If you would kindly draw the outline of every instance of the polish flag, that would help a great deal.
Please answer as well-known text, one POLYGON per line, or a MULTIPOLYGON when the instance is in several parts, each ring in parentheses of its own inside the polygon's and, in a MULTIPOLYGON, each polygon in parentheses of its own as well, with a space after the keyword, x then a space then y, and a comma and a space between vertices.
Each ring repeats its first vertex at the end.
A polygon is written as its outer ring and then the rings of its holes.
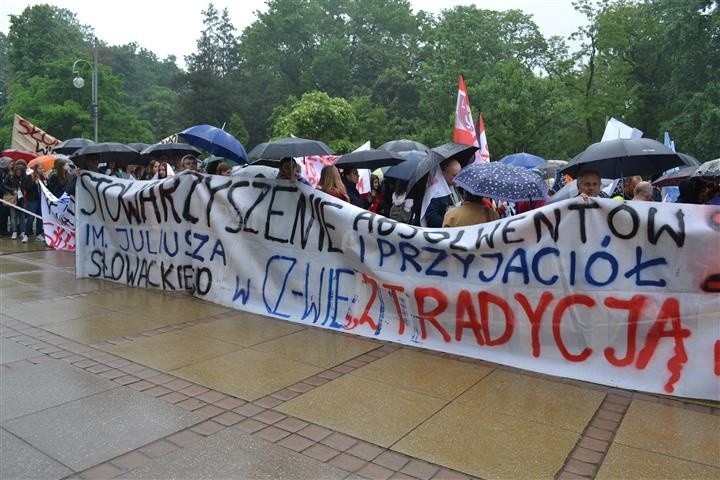
POLYGON ((480 114, 478 118, 478 126, 477 128, 479 144, 479 149, 476 153, 476 158, 474 163, 489 163, 490 159, 489 147, 488 147, 484 124, 482 114, 480 114))

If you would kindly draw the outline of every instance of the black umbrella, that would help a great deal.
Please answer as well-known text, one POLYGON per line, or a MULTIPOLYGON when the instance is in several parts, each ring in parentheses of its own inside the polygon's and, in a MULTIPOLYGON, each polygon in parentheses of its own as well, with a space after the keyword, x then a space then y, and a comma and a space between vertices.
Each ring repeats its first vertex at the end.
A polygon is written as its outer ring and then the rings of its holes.
POLYGON ((637 139, 616 139, 592 144, 570 161, 561 171, 575 176, 583 170, 593 170, 597 172, 604 178, 620 178, 634 175, 653 176, 677 166, 685 165, 684 160, 677 154, 661 143, 647 138, 639 138, 637 139))
POLYGON ((330 155, 334 154, 333 150, 322 141, 293 137, 287 137, 276 140, 262 143, 258 145, 249 152, 249 157, 259 159, 273 159, 278 160, 287 157, 301 157, 315 155, 330 155))
POLYGON ((432 148, 431 150, 441 155, 446 159, 456 159, 463 167, 474 161, 475 154, 480 147, 454 142, 450 142, 432 148))
POLYGON ((279 168, 281 159, 267 158, 261 158, 256 160, 249 163, 248 166, 264 166, 276 168, 279 168))
POLYGON ((664 175, 652 182, 653 186, 661 188, 671 186, 675 186, 679 185, 682 181, 690 177, 695 173, 699 166, 688 166, 664 175))
POLYGON ((91 140, 83 138, 71 138, 60 143, 53 148, 53 152, 63 154, 69 155, 84 147, 88 145, 94 144, 95 142, 91 140))
POLYGON ((107 162, 114 162, 119 166, 126 166, 132 164, 139 165, 143 165, 147 164, 147 159, 143 159, 139 152, 124 144, 115 142, 105 142, 88 145, 78 150, 70 157, 79 168, 85 168, 85 162, 88 157, 95 157, 100 163, 107 162))
POLYGON ((151 145, 141 151, 141 154, 154 158, 164 155, 173 158, 186 155, 192 155, 197 156, 202 152, 191 145, 183 143, 160 143, 151 145))
POLYGON ((417 150, 426 152, 430 150, 427 146, 419 142, 411 140, 405 139, 395 140, 389 141, 381 145, 378 149, 388 150, 392 152, 399 153, 417 150))
POLYGON ((377 168, 396 165, 405 161, 403 157, 396 153, 385 150, 368 149, 345 154, 339 157, 335 164, 339 168, 348 168, 369 169, 373 170, 377 168))
POLYGON ((445 144, 431 149, 418 165, 408 181, 408 192, 416 185, 426 185, 424 180, 433 169, 449 159, 454 159, 458 161, 462 167, 467 166, 472 161, 474 154, 478 149, 478 147, 454 143, 455 144, 445 144))
POLYGON ((500 201, 518 202, 528 200, 540 200, 546 198, 548 188, 541 176, 525 168, 506 165, 499 162, 489 162, 491 163, 473 164, 463 169, 454 179, 454 184, 474 195, 490 198, 500 201))
POLYGON ((446 160, 443 156, 436 152, 431 150, 419 163, 408 180, 408 191, 412 190, 413 186, 417 185, 421 186, 425 186, 425 181, 423 181, 432 170, 446 160))
POLYGON ((427 151, 414 150, 411 151, 399 153, 405 160, 401 163, 391 167, 386 171, 384 173, 384 178, 390 178, 408 181, 423 158, 427 155, 427 151))
POLYGON ((150 146, 150 144, 139 142, 136 142, 132 143, 127 143, 126 145, 130 147, 139 152, 141 152, 146 148, 150 146))

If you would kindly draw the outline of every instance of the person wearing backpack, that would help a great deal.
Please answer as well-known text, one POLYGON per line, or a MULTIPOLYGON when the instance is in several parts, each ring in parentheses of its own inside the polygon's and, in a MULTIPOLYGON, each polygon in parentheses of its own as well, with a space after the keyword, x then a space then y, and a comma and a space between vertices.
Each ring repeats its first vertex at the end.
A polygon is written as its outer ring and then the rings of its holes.
POLYGON ((395 189, 391 197, 391 203, 388 217, 402 223, 410 223, 412 216, 412 212, 414 203, 414 199, 407 197, 407 181, 402 180, 398 180, 395 185, 395 189))

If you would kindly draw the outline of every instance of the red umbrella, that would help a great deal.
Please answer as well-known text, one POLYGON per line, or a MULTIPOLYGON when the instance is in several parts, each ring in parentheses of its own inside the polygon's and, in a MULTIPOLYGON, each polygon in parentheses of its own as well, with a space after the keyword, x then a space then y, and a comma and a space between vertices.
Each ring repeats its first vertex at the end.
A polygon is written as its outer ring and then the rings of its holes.
POLYGON ((38 155, 34 153, 22 150, 16 149, 9 149, 3 150, 0 154, 0 156, 4 156, 13 159, 13 161, 19 160, 21 159, 27 162, 37 157, 38 155))

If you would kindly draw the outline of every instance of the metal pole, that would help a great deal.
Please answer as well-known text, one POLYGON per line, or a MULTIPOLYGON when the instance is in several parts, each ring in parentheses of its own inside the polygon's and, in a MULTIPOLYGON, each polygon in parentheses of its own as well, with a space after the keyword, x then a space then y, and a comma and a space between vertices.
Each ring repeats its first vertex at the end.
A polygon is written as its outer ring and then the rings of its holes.
POLYGON ((98 119, 99 115, 98 96, 98 43, 97 38, 94 38, 93 51, 93 60, 91 85, 92 89, 92 114, 94 118, 94 141, 98 143, 98 119))

